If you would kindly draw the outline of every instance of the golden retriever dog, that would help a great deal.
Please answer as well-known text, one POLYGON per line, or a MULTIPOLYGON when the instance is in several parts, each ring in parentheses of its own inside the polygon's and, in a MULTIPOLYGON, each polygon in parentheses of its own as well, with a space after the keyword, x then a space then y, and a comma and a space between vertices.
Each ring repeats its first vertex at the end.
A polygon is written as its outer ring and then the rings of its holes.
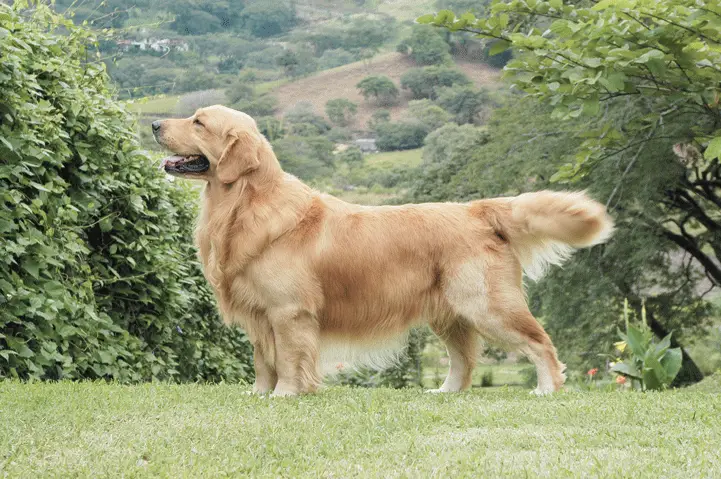
POLYGON ((214 289, 224 322, 242 326, 254 345, 255 392, 288 395, 314 392, 321 382, 320 352, 330 345, 344 344, 371 349, 400 337, 410 328, 427 323, 445 344, 450 358, 450 371, 438 392, 462 391, 470 386, 480 338, 526 354, 538 370, 538 395, 560 390, 565 378, 552 341, 528 309, 522 283, 523 272, 536 279, 548 264, 559 264, 575 248, 599 244, 609 237, 614 226, 604 207, 581 192, 536 192, 509 198, 486 199, 464 203, 445 203, 371 207, 352 204, 316 191, 282 170, 273 150, 250 116, 219 105, 200 109, 191 118, 156 121, 152 126, 156 141, 176 155, 163 160, 163 168, 170 174, 206 181, 196 239, 205 276, 214 289))

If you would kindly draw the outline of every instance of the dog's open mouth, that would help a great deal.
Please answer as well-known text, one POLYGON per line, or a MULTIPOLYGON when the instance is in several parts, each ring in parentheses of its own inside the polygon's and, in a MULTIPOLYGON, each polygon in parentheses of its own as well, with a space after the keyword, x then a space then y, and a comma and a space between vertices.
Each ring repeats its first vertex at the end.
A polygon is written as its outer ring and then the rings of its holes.
POLYGON ((210 168, 210 163, 206 157, 202 155, 193 155, 183 156, 175 155, 163 159, 160 166, 168 173, 182 174, 191 173, 201 173, 206 171, 210 168))

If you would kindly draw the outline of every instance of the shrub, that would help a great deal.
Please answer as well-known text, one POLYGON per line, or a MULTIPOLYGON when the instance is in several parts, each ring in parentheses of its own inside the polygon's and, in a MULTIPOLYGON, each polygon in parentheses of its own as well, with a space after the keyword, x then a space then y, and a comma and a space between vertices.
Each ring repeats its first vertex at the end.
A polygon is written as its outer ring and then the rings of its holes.
POLYGON ((458 69, 439 66, 431 66, 427 67, 411 69, 404 74, 401 78, 401 87, 411 91, 413 98, 419 99, 424 98, 435 99, 438 94, 438 90, 443 87, 450 87, 456 85, 469 85, 471 82, 465 74, 458 69))
POLYGON ((215 310, 213 296, 201 274, 191 242, 197 194, 182 182, 170 182, 139 149, 133 129, 133 119, 111 97, 103 63, 81 63, 91 36, 38 3, 32 11, 22 11, 23 1, 12 7, 0 4, 0 16, 13 30, 0 37, 0 89, 3 95, 0 129, 0 262, 0 376, 28 379, 111 379, 128 382, 154 379, 178 381, 239 381, 250 375, 250 346, 240 329, 223 327, 215 310))
POLYGON ((325 106, 325 111, 330 120, 334 123, 340 126, 346 126, 352 122, 357 111, 357 105, 349 100, 342 98, 334 99, 328 101, 325 106))
POLYGON ((380 150, 386 151, 412 149, 421 147, 428 132, 425 126, 418 122, 398 122, 385 124, 377 132, 378 136, 376 144, 380 150))

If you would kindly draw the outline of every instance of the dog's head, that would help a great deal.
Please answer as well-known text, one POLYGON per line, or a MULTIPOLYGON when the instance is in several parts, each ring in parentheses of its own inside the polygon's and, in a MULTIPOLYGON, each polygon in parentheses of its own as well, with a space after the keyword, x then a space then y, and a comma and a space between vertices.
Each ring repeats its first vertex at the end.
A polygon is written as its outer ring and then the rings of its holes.
POLYGON ((171 151, 174 155, 164 159, 162 164, 165 171, 173 175, 206 180, 216 179, 225 184, 233 183, 243 176, 257 169, 260 165, 260 150, 263 139, 254 120, 247 114, 219 105, 198 109, 195 114, 188 118, 159 120, 152 123, 153 134, 158 143, 171 151))

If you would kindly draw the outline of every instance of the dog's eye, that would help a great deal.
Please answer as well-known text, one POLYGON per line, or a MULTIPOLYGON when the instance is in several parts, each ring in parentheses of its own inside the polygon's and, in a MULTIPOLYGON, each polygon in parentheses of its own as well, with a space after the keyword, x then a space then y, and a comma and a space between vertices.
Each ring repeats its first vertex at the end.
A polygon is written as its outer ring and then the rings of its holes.
POLYGON ((203 125, 197 118, 195 120, 194 118, 193 124, 197 126, 201 126, 202 127, 203 125))

